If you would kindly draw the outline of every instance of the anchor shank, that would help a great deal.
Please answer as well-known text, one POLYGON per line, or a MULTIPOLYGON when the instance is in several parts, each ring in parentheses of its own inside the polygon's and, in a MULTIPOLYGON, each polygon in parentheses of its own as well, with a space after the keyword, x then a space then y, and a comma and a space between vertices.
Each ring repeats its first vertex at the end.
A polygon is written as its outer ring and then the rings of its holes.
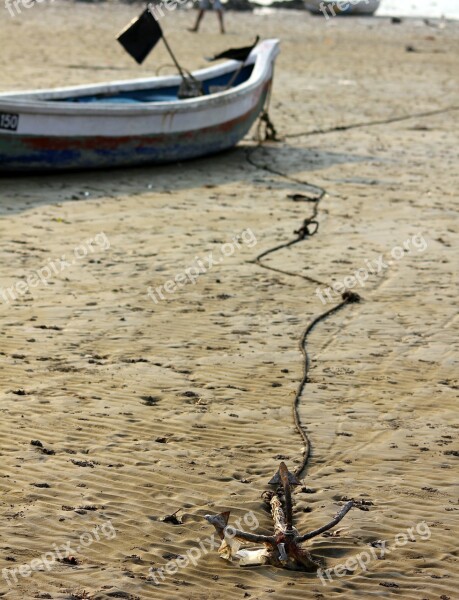
POLYGON ((285 518, 285 516, 280 499, 277 495, 273 495, 273 496, 270 502, 271 506, 271 511, 274 522, 274 529, 275 535, 284 534, 287 529, 287 524, 285 518))
POLYGON ((281 463, 279 471, 280 477, 284 491, 285 512, 287 528, 290 531, 293 527, 293 512, 292 503, 291 488, 288 475, 288 470, 285 463, 281 463))

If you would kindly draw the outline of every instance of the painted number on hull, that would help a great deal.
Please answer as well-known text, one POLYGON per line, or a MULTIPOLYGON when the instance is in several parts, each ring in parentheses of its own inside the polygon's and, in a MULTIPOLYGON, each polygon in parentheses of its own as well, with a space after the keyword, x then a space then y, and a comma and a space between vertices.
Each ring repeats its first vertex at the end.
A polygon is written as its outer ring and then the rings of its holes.
POLYGON ((7 113, 0 113, 0 129, 15 131, 17 130, 19 121, 19 115, 15 114, 7 113))

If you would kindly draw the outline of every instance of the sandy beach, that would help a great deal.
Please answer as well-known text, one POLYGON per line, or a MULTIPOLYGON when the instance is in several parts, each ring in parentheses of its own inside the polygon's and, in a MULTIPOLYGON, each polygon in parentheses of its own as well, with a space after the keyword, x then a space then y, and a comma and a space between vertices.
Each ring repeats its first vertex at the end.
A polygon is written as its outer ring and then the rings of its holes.
MULTIPOLYGON (((219 35, 214 15, 207 16, 199 36, 187 32, 195 14, 179 11, 163 22, 171 44, 189 69, 205 67, 205 55, 250 42, 256 35, 282 39, 269 113, 282 140, 258 147, 251 134, 233 152, 171 166, 0 179, 0 293, 1 359, 0 597, 6 600, 40 599, 274 600, 399 598, 405 600, 454 600, 459 597, 458 514, 458 250, 458 82, 459 22, 407 20, 395 25, 388 19, 321 19, 294 10, 263 14, 227 13, 227 36, 219 35), (230 522, 258 523, 257 532, 272 532, 272 520, 260 497, 283 459, 292 470, 301 462, 303 443, 294 427, 291 405, 304 369, 299 339, 309 323, 341 300, 331 286, 339 282, 363 298, 318 323, 308 338, 309 380, 301 399, 300 416, 312 444, 302 486, 294 494, 296 525, 303 532, 325 524, 349 498, 357 503, 331 535, 318 536, 306 547, 331 570, 356 556, 370 556, 368 562, 329 573, 329 578, 265 566, 246 568, 223 561, 215 548, 156 582, 153 574, 201 545, 214 531, 203 515, 231 510, 230 522), (256 256, 291 239, 316 206, 313 200, 322 188, 327 192, 317 206, 318 233, 265 258, 266 269, 255 263, 256 256), (168 294, 163 285, 210 254, 219 259, 195 280, 168 294), (7 289, 38 272, 38 283, 13 300, 7 289), (177 510, 181 525, 162 521, 177 510), (160 286, 165 299, 151 293, 160 286)), ((125 79, 174 72, 161 46, 142 66, 137 66, 115 41, 116 33, 141 10, 139 5, 53 3, 36 5, 12 19, 5 13, 0 24, 2 91, 125 79)))

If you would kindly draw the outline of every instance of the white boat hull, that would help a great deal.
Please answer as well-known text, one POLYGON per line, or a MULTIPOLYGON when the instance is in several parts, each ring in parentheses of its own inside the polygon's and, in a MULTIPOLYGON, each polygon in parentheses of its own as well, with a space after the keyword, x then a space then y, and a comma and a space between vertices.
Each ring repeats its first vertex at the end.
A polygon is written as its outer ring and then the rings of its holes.
MULTIPOLYGON (((216 152, 232 147, 245 135, 261 111, 272 81, 274 62, 279 50, 278 40, 265 40, 254 49, 247 62, 253 69, 248 80, 228 90, 183 100, 113 104, 103 100, 108 95, 160 90, 179 85, 181 80, 175 76, 11 94, 0 94, 0 171, 87 168, 134 165, 155 162, 159 163, 183 160, 216 152), (93 103, 77 101, 89 95, 103 99, 93 103)), ((236 61, 229 61, 223 64, 198 71, 193 74, 198 80, 207 81, 229 76, 241 65, 236 61)))

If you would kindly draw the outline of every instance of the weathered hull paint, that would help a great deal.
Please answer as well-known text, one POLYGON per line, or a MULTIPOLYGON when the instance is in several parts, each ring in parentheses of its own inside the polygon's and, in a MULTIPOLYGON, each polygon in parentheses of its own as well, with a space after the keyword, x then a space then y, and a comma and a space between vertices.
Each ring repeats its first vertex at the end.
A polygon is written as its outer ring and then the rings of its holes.
POLYGON ((194 72, 194 76, 207 86, 205 95, 180 101, 175 94, 181 81, 178 75, 45 90, 0 94, 0 172, 63 170, 120 167, 177 162, 217 153, 235 146, 247 133, 263 109, 272 81, 275 60, 279 52, 279 41, 274 39, 261 41, 246 61, 247 77, 231 87, 211 92, 211 87, 232 80, 234 73, 239 72, 240 62, 231 61, 194 72))
POLYGON ((263 90, 258 103, 253 110, 239 118, 222 124, 197 130, 157 135, 114 137, 64 137, 42 136, 15 136, 0 134, 0 170, 8 172, 28 171, 88 169, 135 166, 146 164, 162 164, 187 160, 221 152, 235 146, 247 134, 263 108, 271 82, 268 83, 263 90))

